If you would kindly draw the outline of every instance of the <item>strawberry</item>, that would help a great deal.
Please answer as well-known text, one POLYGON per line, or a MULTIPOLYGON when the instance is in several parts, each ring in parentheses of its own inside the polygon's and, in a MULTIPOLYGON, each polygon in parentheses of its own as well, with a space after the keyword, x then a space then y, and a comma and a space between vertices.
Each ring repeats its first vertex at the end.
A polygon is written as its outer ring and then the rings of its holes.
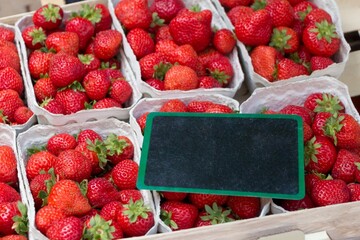
POLYGON ((18 182, 17 177, 17 167, 16 162, 17 162, 15 154, 13 150, 10 146, 5 145, 1 145, 0 148, 0 165, 2 166, 0 169, 0 182, 11 184, 17 183, 18 182))
POLYGON ((44 46, 45 45, 46 35, 45 31, 40 27, 36 26, 29 26, 22 30, 22 37, 27 48, 31 49, 32 50, 38 49, 44 46))
POLYGON ((110 29, 112 24, 112 19, 109 10, 106 5, 99 3, 97 4, 95 4, 94 9, 95 7, 95 11, 99 11, 101 16, 101 17, 100 21, 95 23, 95 32, 98 33, 98 32, 110 29))
POLYGON ((91 129, 86 129, 84 130, 80 130, 80 131, 77 137, 77 142, 79 143, 83 142, 87 142, 89 139, 92 142, 96 142, 94 141, 98 140, 102 141, 102 137, 95 131, 91 129))
POLYGON ((286 210, 289 211, 295 211, 304 209, 313 208, 314 206, 314 205, 309 195, 305 193, 305 197, 299 200, 281 200, 279 204, 282 207, 286 210))
POLYGON ((292 28, 286 27, 277 27, 273 29, 273 32, 271 38, 270 46, 272 46, 282 53, 292 53, 298 50, 299 46, 299 41, 296 33, 292 28))
POLYGON ((61 152, 60 153, 57 160, 54 165, 55 174, 58 175, 59 179, 67 179, 75 181, 80 182, 85 179, 89 179, 92 171, 92 165, 89 159, 86 158, 82 153, 72 149, 68 149, 61 152))
POLYGON ((311 197, 316 207, 317 206, 323 206, 342 203, 349 202, 350 200, 350 191, 347 187, 346 183, 342 180, 338 179, 333 179, 335 180, 322 180, 317 182, 314 186, 311 193, 311 197))
POLYGON ((100 208, 107 204, 107 203, 118 200, 120 196, 119 192, 116 189, 109 181, 104 178, 94 178, 89 181, 86 195, 88 199, 91 206, 94 207, 100 208))
POLYGON ((198 209, 193 205, 192 204, 175 201, 166 201, 160 204, 161 210, 160 217, 162 221, 174 231, 179 230, 191 228, 193 227, 198 216, 198 209))
POLYGON ((199 88, 203 88, 207 89, 214 88, 221 88, 222 86, 219 81, 214 78, 215 77, 207 76, 201 76, 203 77, 199 77, 199 88))
POLYGON ((231 214, 231 210, 229 209, 226 210, 214 203, 212 206, 206 205, 204 211, 200 212, 194 226, 196 227, 214 225, 233 221, 235 220, 231 214))
POLYGON ((103 206, 100 211, 100 216, 107 221, 110 220, 114 221, 113 222, 117 221, 117 217, 119 213, 122 209, 124 204, 118 201, 114 201, 112 202, 108 203, 103 206))
POLYGON ((165 90, 187 90, 196 89, 198 86, 198 78, 196 72, 191 68, 186 66, 178 65, 174 65, 169 69, 165 75, 164 82, 164 86, 165 90))
POLYGON ((76 215, 80 216, 85 214, 91 210, 91 207, 86 197, 82 193, 80 188, 76 182, 71 180, 65 179, 67 180, 61 180, 55 183, 51 189, 48 198, 48 205, 56 207, 64 211, 67 216, 72 215, 76 215))
POLYGON ((37 50, 36 50, 31 53, 30 54, 28 61, 28 67, 32 78, 36 79, 40 79, 43 75, 44 78, 44 75, 49 73, 50 62, 52 57, 54 56, 54 53, 50 51, 46 52, 47 51, 37 50))
POLYGON ((275 80, 276 62, 276 57, 277 53, 275 48, 268 46, 257 46, 251 51, 250 55, 252 64, 255 72, 269 81, 272 82, 275 80))
POLYGON ((197 56, 196 52, 192 46, 188 44, 184 44, 175 48, 173 52, 166 54, 166 57, 167 61, 173 64, 177 63, 181 65, 190 67, 194 70, 196 70, 198 62, 197 56))
POLYGON ((57 101, 61 104, 64 110, 64 114, 69 114, 77 112, 81 110, 85 109, 85 104, 88 100, 86 93, 82 92, 82 91, 70 89, 66 89, 66 90, 61 91, 56 94, 55 99, 57 101))
POLYGON ((95 175, 100 173, 104 170, 103 169, 107 163, 106 154, 106 150, 103 146, 101 141, 97 140, 93 143, 91 141, 78 143, 78 144, 75 149, 76 151, 81 152, 84 156, 84 157, 88 159, 91 165, 91 174, 95 175))
POLYGON ((314 113, 310 110, 302 106, 292 105, 286 105, 286 106, 282 108, 279 112, 282 114, 286 114, 297 115, 301 117, 303 121, 310 125, 311 125, 313 121, 314 113))
POLYGON ((293 53, 290 54, 289 57, 291 59, 295 62, 299 64, 302 64, 307 67, 309 66, 311 58, 312 58, 312 54, 308 51, 304 45, 300 45, 297 51, 293 53))
POLYGON ((135 28, 135 29, 130 30, 126 36, 127 39, 137 59, 140 59, 145 56, 155 51, 155 45, 153 40, 149 34, 148 32, 147 32, 143 29, 139 28, 135 28))
POLYGON ((337 156, 336 148, 330 140, 324 137, 315 135, 311 140, 305 143, 305 169, 308 171, 314 171, 325 174, 329 172, 332 168, 336 160, 337 156))
POLYGON ((208 108, 214 104, 213 102, 209 101, 200 101, 194 100, 190 102, 189 102, 187 106, 187 110, 190 112, 205 112, 208 108))
POLYGON ((50 184, 48 180, 52 181, 52 175, 47 173, 43 173, 45 174, 40 174, 34 177, 30 182, 30 190, 34 200, 36 209, 40 209, 44 203, 45 206, 46 202, 46 199, 42 198, 42 193, 47 193, 48 187, 46 186, 50 184))
POLYGON ((52 98, 47 98, 49 99, 44 99, 42 103, 41 102, 40 107, 44 107, 43 108, 51 113, 56 114, 65 114, 65 113, 64 109, 62 105, 59 101, 52 98))
POLYGON ((134 202, 131 199, 128 204, 124 204, 122 209, 118 214, 117 219, 125 235, 130 237, 137 236, 142 236, 146 234, 154 225, 154 217, 153 213, 149 207, 145 205, 143 200, 139 200, 134 202))
POLYGON ((22 235, 12 234, 13 235, 8 235, 1 238, 1 240, 27 240, 27 237, 26 237, 22 235))
POLYGON ((20 58, 17 52, 16 52, 11 48, 7 46, 3 46, 1 47, 0 48, 0 55, 2 56, 0 60, 0 69, 2 69, 6 67, 11 67, 20 73, 20 58))
POLYGON ((355 172, 357 169, 357 165, 356 167, 355 163, 360 163, 360 156, 345 149, 340 149, 338 152, 336 161, 335 162, 331 172, 331 176, 335 179, 340 179, 346 182, 347 183, 354 182, 355 180, 355 172))
POLYGON ((57 239, 61 240, 70 239, 78 240, 82 239, 83 228, 83 224, 79 218, 73 216, 69 216, 56 222, 56 224, 51 225, 48 229, 46 233, 46 236, 50 239, 57 239))
POLYGON ((43 77, 45 78, 41 78, 35 82, 34 86, 34 91, 36 99, 40 102, 48 98, 54 98, 57 92, 57 89, 52 83, 51 79, 47 77, 43 77))
POLYGON ((129 159, 126 159, 116 164, 112 171, 111 175, 114 183, 118 188, 122 190, 127 189, 136 189, 136 184, 138 173, 139 166, 133 161, 129 159))
POLYGON ((306 26, 312 24, 318 23, 325 20, 329 23, 332 23, 332 19, 329 13, 322 9, 318 8, 317 9, 313 9, 309 14, 307 14, 304 20, 304 25, 306 26))
POLYGON ((100 216, 100 215, 96 214, 87 220, 84 225, 85 225, 83 233, 83 238, 81 239, 118 239, 123 237, 122 233, 121 228, 117 229, 119 230, 116 236, 114 236, 115 228, 113 225, 114 223, 110 221, 107 221, 100 216))
POLYGON ((155 78, 162 79, 163 77, 163 71, 166 71, 169 66, 169 65, 165 64, 165 58, 162 53, 157 52, 152 53, 148 54, 140 59, 139 62, 141 73, 142 79, 146 80, 151 78, 155 78))
POLYGON ((173 18, 169 24, 169 28, 171 35, 176 43, 180 45, 186 44, 190 44, 197 52, 205 49, 210 43, 212 35, 211 26, 212 13, 209 9, 202 10, 198 8, 191 10, 184 8, 173 18))
POLYGON ((5 115, 10 122, 14 122, 14 114, 16 110, 20 107, 24 106, 24 103, 17 92, 11 89, 8 89, 4 90, 0 90, 0 109, 4 117, 5 115))
POLYGON ((166 192, 162 191, 161 193, 160 191, 160 195, 167 200, 172 201, 180 201, 184 200, 187 196, 188 195, 187 193, 179 192, 166 192))
POLYGON ((280 80, 285 80, 289 78, 296 77, 302 75, 309 75, 308 70, 303 65, 295 63, 295 62, 290 59, 286 58, 280 60, 277 66, 277 79, 280 80))
POLYGON ((251 7, 245 6, 238 6, 231 8, 227 13, 226 12, 227 16, 233 25, 234 26, 236 26, 238 23, 243 22, 242 18, 248 16, 250 16, 254 11, 251 7))
POLYGON ((58 5, 54 4, 47 4, 37 9, 33 15, 32 20, 35 25, 41 27, 45 30, 52 30, 57 29, 60 25, 62 21, 63 17, 63 12, 62 8, 58 5))
POLYGON ((12 202, 21 201, 21 199, 20 195, 14 188, 7 184, 3 182, 0 182, 0 204, 3 203, 8 202, 12 202))
POLYGON ((49 138, 48 142, 47 140, 47 145, 46 147, 48 151, 56 156, 58 156, 62 151, 75 148, 77 144, 75 137, 71 135, 68 133, 58 133, 49 138))
POLYGON ((279 27, 281 26, 286 27, 290 27, 292 24, 295 16, 294 15, 294 10, 293 8, 287 0, 268 0, 266 1, 256 0, 252 6, 251 7, 256 10, 261 9, 265 9, 269 14, 271 16, 272 22, 275 27, 279 27))
POLYGON ((187 108, 185 104, 185 103, 178 99, 173 99, 166 101, 162 106, 159 111, 162 112, 187 112, 187 108))
POLYGON ((303 43, 312 54, 325 57, 330 57, 338 51, 340 47, 340 39, 336 31, 335 25, 330 22, 323 20, 323 21, 312 24, 307 25, 304 30, 302 38, 303 43))
POLYGON ((213 104, 213 105, 206 109, 205 113, 234 113, 233 109, 232 109, 229 107, 225 105, 219 104, 213 104))
POLYGON ((360 184, 356 183, 350 183, 346 186, 349 188, 350 192, 350 201, 359 201, 360 199, 360 184))
POLYGON ((79 37, 76 33, 72 32, 55 32, 48 35, 46 40, 45 42, 45 46, 49 49, 54 49, 56 53, 63 52, 73 56, 76 56, 79 50, 79 41, 80 41, 79 37))
POLYGON ((310 172, 310 173, 305 174, 305 186, 306 194, 308 194, 310 195, 314 185, 315 185, 315 183, 323 179, 325 179, 324 175, 319 173, 314 172, 310 172))
POLYGON ((122 37, 121 33, 115 30, 110 29, 108 30, 102 31, 97 33, 94 40, 94 55, 98 58, 102 60, 107 60, 116 56, 122 44, 122 37))
POLYGON ((313 10, 318 8, 315 4, 309 1, 302 1, 294 6, 295 18, 303 22, 307 15, 313 10))
POLYGON ((304 143, 310 140, 314 135, 313 131, 310 125, 305 122, 303 122, 303 137, 304 143))
POLYGON ((73 32, 77 34, 79 38, 79 50, 85 50, 86 48, 88 43, 94 34, 95 32, 95 27, 90 20, 87 19, 83 17, 77 16, 79 17, 74 17, 67 21, 65 27, 65 31, 68 32, 73 32))
POLYGON ((152 79, 148 79, 145 81, 149 86, 153 87, 153 88, 158 90, 161 91, 165 90, 164 83, 162 80, 151 78, 152 79))
POLYGON ((255 197, 245 197, 229 196, 227 202, 228 207, 232 210, 232 212, 242 219, 252 218, 255 217, 259 216, 261 209, 260 199, 255 197))
POLYGON ((1 203, 0 206, 0 235, 8 235, 17 233, 25 235, 28 231, 28 230, 27 208, 22 202, 18 201, 16 202, 9 202, 1 203))
POLYGON ((131 199, 134 202, 139 201, 137 200, 143 199, 142 195, 140 191, 136 189, 124 189, 126 190, 121 190, 119 193, 119 201, 124 204, 128 204, 130 201, 131 199))
POLYGON ((204 194, 190 193, 189 196, 189 201, 195 206, 200 209, 202 209, 207 205, 212 206, 214 202, 215 203, 219 206, 221 206, 225 204, 227 202, 228 198, 227 196, 210 194, 204 194))
POLYGON ((223 28, 215 32, 212 42, 213 46, 221 53, 225 55, 231 53, 234 48, 236 44, 236 40, 234 34, 228 29, 223 28))
POLYGON ((228 86, 232 81, 234 75, 234 71, 231 63, 229 59, 225 56, 222 56, 210 62, 206 65, 207 71, 209 71, 210 75, 213 77, 224 87, 228 86))
POLYGON ((83 84, 86 94, 90 100, 99 100, 105 98, 109 90, 111 85, 110 78, 106 71, 99 70, 95 70, 90 72, 84 77, 83 84))
POLYGON ((115 107, 120 108, 122 108, 121 104, 119 102, 112 98, 104 98, 94 103, 95 104, 91 107, 94 109, 98 109, 111 108, 115 107))
POLYGON ((115 165, 124 160, 128 159, 128 160, 133 158, 134 154, 134 146, 132 142, 128 137, 124 136, 116 136, 115 134, 111 134, 105 139, 104 143, 107 150, 107 158, 115 165))
POLYGON ((16 91, 20 95, 22 95, 24 88, 23 80, 20 74, 14 69, 10 67, 6 67, 0 70, 0 90, 11 89, 16 91))
POLYGON ((13 50, 13 52, 17 53, 18 49, 17 51, 17 47, 14 42, 11 42, 4 40, 0 38, 0 48, 5 47, 3 48, 7 48, 13 50))
POLYGON ((123 0, 125 1, 120 1, 116 4, 115 9, 115 14, 118 19, 124 28, 128 31, 132 29, 137 28, 148 29, 152 21, 151 11, 148 8, 148 0, 123 0))
POLYGON ((157 42, 155 46, 155 52, 157 52, 163 54, 165 57, 171 55, 174 50, 179 46, 172 40, 161 40, 157 42))
POLYGON ((75 81, 78 80, 78 81, 82 80, 84 73, 84 67, 80 60, 76 57, 66 54, 57 54, 52 57, 50 62, 49 71, 49 76, 54 86, 60 88, 65 87, 71 84, 75 81))
POLYGON ((56 156, 47 151, 42 151, 32 154, 28 159, 26 165, 26 175, 29 180, 30 181, 34 179, 37 175, 39 175, 42 170, 46 172, 51 168, 52 168, 57 160, 56 156))
POLYGON ((79 60, 83 63, 85 70, 85 72, 86 74, 90 72, 91 71, 96 70, 100 68, 101 64, 100 60, 93 54, 79 54, 78 56, 79 60))
POLYGON ((170 32, 169 27, 168 25, 164 25, 160 27, 159 27, 155 34, 155 38, 154 39, 155 43, 156 43, 162 40, 173 40, 173 39, 170 32))
POLYGON ((313 56, 310 61, 310 67, 311 71, 314 71, 324 69, 328 67, 329 66, 335 62, 331 59, 332 58, 317 56, 313 56))
POLYGON ((35 220, 36 228, 41 232, 46 235, 47 230, 56 222, 67 217, 64 212, 60 209, 53 206, 47 205, 38 210, 35 215, 35 220))
POLYGON ((253 3, 253 0, 219 0, 220 4, 226 9, 231 9, 238 6, 248 6, 253 3))
POLYGON ((325 127, 326 123, 328 120, 332 115, 330 112, 320 112, 315 115, 312 125, 312 129, 315 135, 324 136, 324 137, 328 137, 325 133, 325 127))
POLYGON ((80 219, 85 226, 88 226, 88 224, 91 218, 97 215, 99 215, 99 210, 93 208, 93 209, 90 210, 87 214, 83 215, 80 219))
POLYGON ((151 12, 155 12, 157 13, 159 18, 163 19, 165 23, 169 23, 178 13, 181 9, 185 8, 185 3, 181 0, 154 0, 150 7, 151 12))
POLYGON ((0 39, 11 42, 14 42, 15 38, 15 34, 13 30, 11 29, 6 28, 4 27, 0 27, 0 39))
POLYGON ((330 93, 322 93, 316 92, 318 93, 313 93, 308 96, 305 100, 304 103, 304 107, 305 107, 315 112, 328 112, 334 114, 340 112, 344 112, 345 108, 344 105, 338 97, 330 93))
POLYGON ((34 114, 28 107, 24 106, 18 108, 17 109, 14 113, 14 117, 15 123, 20 124, 24 124, 28 122, 28 121, 34 114))
POLYGON ((120 78, 112 81, 109 93, 110 97, 112 98, 121 104, 121 105, 126 103, 131 97, 133 92, 131 85, 130 86, 129 82, 122 78, 120 78))

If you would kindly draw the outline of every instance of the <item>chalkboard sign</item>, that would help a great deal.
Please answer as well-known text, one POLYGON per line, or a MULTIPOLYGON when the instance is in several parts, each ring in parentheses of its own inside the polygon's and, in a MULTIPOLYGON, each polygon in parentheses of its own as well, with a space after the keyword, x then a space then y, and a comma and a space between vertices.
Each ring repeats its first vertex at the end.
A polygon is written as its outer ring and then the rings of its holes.
POLYGON ((299 116, 291 115, 263 114, 222 114, 190 113, 169 113, 157 112, 148 114, 140 163, 139 175, 137 184, 139 189, 219 194, 241 196, 252 196, 291 199, 301 199, 304 195, 304 164, 302 120, 299 116))

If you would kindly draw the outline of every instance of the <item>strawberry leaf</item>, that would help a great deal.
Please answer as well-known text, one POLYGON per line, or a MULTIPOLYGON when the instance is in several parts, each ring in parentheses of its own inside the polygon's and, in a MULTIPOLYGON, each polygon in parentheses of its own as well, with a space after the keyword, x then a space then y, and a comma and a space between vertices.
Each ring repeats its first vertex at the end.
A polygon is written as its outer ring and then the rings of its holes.
POLYGON ((20 201, 17 202, 17 207, 20 213, 20 215, 17 215, 13 217, 14 225, 13 223, 12 229, 14 229, 18 234, 26 236, 29 229, 28 224, 27 208, 25 204, 24 204, 20 201))
POLYGON ((83 239, 90 240, 97 239, 108 240, 113 239, 113 237, 112 233, 115 232, 115 228, 111 225, 112 221, 111 220, 107 221, 99 215, 97 213, 95 216, 91 217, 88 225, 84 228, 83 239))

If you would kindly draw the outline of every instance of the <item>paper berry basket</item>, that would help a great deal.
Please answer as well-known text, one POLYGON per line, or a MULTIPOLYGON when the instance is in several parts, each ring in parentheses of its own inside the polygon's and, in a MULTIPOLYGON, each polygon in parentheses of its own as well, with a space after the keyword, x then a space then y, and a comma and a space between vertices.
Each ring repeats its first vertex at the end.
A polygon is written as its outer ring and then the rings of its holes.
MULTIPOLYGON (((140 158, 140 149, 134 133, 129 124, 113 118, 90 122, 70 124, 64 126, 36 125, 19 135, 17 139, 17 144, 19 156, 19 163, 23 173, 24 183, 26 191, 26 195, 28 198, 31 213, 29 214, 30 232, 30 239, 48 239, 36 228, 35 221, 35 204, 30 189, 30 184, 25 172, 25 167, 27 163, 28 156, 27 155, 27 149, 33 146, 39 146, 44 145, 51 136, 58 133, 64 133, 77 134, 80 130, 91 129, 100 134, 103 138, 112 133, 119 135, 128 137, 134 145, 134 161, 139 164, 140 158)), ((151 192, 146 190, 140 190, 145 204, 150 207, 155 216, 155 209, 152 197, 151 192)), ((155 218, 155 225, 148 231, 146 235, 157 233, 157 226, 158 224, 155 218)))
MULTIPOLYGON (((325 10, 331 15, 332 20, 336 27, 336 31, 341 41, 339 51, 334 55, 333 59, 335 63, 331 65, 324 69, 320 70, 313 71, 310 76, 303 75, 286 79, 286 80, 271 82, 266 79, 255 72, 252 63, 251 59, 245 45, 241 42, 237 40, 237 46, 240 52, 240 59, 245 75, 246 82, 248 87, 251 92, 255 89, 259 87, 279 85, 289 82, 295 82, 303 80, 308 80, 319 77, 324 76, 328 76, 336 78, 339 78, 344 70, 347 61, 348 61, 350 50, 350 46, 346 41, 342 29, 342 25, 339 10, 335 0, 324 1, 320 0, 308 0, 321 8, 325 10)), ((224 8, 218 0, 211 0, 212 3, 216 8, 219 14, 230 29, 234 29, 234 26, 231 22, 226 13, 224 8)))
MULTIPOLYGON (((240 88, 244 80, 244 74, 239 61, 239 55, 236 47, 229 56, 228 56, 233 67, 234 75, 232 82, 230 83, 228 87, 221 88, 203 89, 194 89, 186 91, 176 90, 167 90, 161 91, 154 88, 142 80, 139 62, 136 57, 126 38, 124 36, 123 41, 124 51, 134 73, 136 82, 140 92, 147 96, 159 98, 173 96, 171 97, 182 96, 188 94, 198 93, 205 94, 219 94, 224 95, 230 97, 234 97, 236 93, 240 88)), ((211 10, 212 14, 212 27, 219 28, 226 28, 227 26, 219 15, 214 7, 210 2, 203 0, 198 1, 190 0, 183 0, 185 7, 190 7, 195 5, 199 5, 203 9, 207 9, 211 10)), ((114 22, 115 28, 119 31, 125 36, 126 35, 120 23, 115 14, 115 6, 122 0, 108 0, 108 6, 114 22)), ((151 4, 152 0, 147 2, 151 4)))
MULTIPOLYGON (((28 14, 18 20, 15 25, 20 35, 19 39, 24 66, 25 74, 25 81, 29 90, 28 89, 27 97, 29 106, 36 115, 39 123, 41 124, 62 125, 73 123, 91 121, 114 117, 121 120, 127 120, 129 117, 129 111, 142 96, 135 84, 134 76, 130 65, 125 57, 124 50, 120 48, 120 52, 117 57, 121 64, 121 71, 124 77, 130 84, 133 90, 131 98, 125 103, 125 107, 121 108, 96 109, 82 110, 68 115, 60 114, 53 114, 41 107, 39 105, 36 100, 32 80, 28 66, 28 58, 30 53, 27 49, 24 41, 21 35, 22 30, 29 26, 33 25, 32 20, 32 14, 28 14)), ((70 15, 71 11, 64 11, 64 19, 66 20, 70 15)))

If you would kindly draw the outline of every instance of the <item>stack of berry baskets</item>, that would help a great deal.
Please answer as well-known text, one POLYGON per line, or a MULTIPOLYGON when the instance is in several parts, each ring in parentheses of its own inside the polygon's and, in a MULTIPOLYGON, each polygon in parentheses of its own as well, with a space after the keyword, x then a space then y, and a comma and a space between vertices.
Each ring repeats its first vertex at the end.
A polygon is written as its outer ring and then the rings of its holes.
MULTIPOLYGON (((25 81, 29 89, 27 96, 30 107, 37 117, 39 124, 63 125, 69 123, 82 122, 113 117, 123 120, 129 119, 129 111, 141 97, 140 91, 135 87, 134 76, 123 50, 124 37, 113 28, 111 16, 105 4, 85 4, 76 12, 64 12, 57 4, 52 7, 59 7, 61 13, 59 19, 60 25, 54 30, 45 30, 34 23, 32 14, 27 15, 16 21, 16 27, 22 34, 20 42, 26 77, 25 81), (74 33, 81 34, 78 29, 84 29, 76 24, 83 24, 83 23, 96 26, 87 37, 88 41, 84 41, 85 36, 78 37, 79 47, 72 48, 74 33), (103 25, 97 29, 97 23, 91 23, 92 19, 85 19, 88 10, 94 13, 94 9, 101 9, 102 18, 109 18, 107 26, 103 25), (66 52, 72 58, 57 56, 61 52, 66 52), (98 44, 98 51, 93 48, 96 35, 98 44), (32 35, 38 38, 36 44, 31 44, 32 35), (60 62, 69 64, 66 69, 62 69, 60 62), (76 14, 80 16, 71 21, 70 16, 76 14), (55 56, 58 61, 49 61, 55 56), (108 69, 108 73, 104 74, 104 69, 108 69), (108 40, 108 43, 104 42, 104 38, 108 40), (56 51, 49 51, 51 48, 56 51)), ((37 11, 41 11, 40 7, 37 11)))
POLYGON ((139 90, 146 96, 156 97, 179 96, 190 93, 217 94, 233 97, 241 86, 244 80, 244 75, 239 61, 237 48, 228 46, 235 46, 236 42, 231 31, 227 29, 225 24, 212 4, 206 0, 196 1, 185 0, 167 1, 146 1, 140 2, 128 0, 109 0, 109 8, 113 18, 115 27, 125 36, 124 43, 124 50, 134 72, 139 90), (219 33, 216 38, 213 32, 216 28, 219 33), (193 10, 185 11, 185 7, 193 10), (164 3, 167 7, 160 7, 164 3), (155 35, 153 40, 150 35, 155 35), (186 18, 188 22, 182 20, 186 18), (220 47, 215 49, 215 45, 220 47))
POLYGON ((0 126, 0 163, 1 167, 0 174, 0 212, 2 213, 0 217, 0 237, 7 237, 10 239, 27 239, 28 235, 28 215, 30 215, 30 211, 27 197, 24 186, 20 165, 18 159, 18 154, 16 150, 16 133, 14 129, 6 125, 2 124, 0 126), (12 218, 16 216, 20 216, 15 219, 12 218), (14 236, 16 235, 24 235, 22 236, 14 236))
POLYGON ((271 213, 279 213, 348 202, 360 200, 360 187, 358 183, 360 174, 356 163, 360 162, 360 117, 352 102, 346 85, 331 77, 320 77, 311 79, 311 84, 306 80, 289 83, 279 86, 272 86, 255 89, 251 97, 240 105, 240 113, 288 114, 294 114, 299 115, 303 118, 304 136, 305 184, 306 193, 304 198, 300 200, 291 200, 271 199, 271 213))
POLYGON ((36 117, 30 109, 26 106, 28 101, 28 93, 30 90, 25 81, 25 69, 21 54, 20 46, 19 42, 21 38, 21 34, 17 31, 15 27, 5 24, 0 24, 1 37, 0 38, 0 48, 2 59, 0 63, 0 80, 1 84, 0 103, 0 123, 6 123, 16 130, 17 133, 24 131, 36 123, 36 117))
POLYGON ((129 122, 132 127, 137 135, 138 141, 141 148, 143 141, 143 136, 147 114, 151 112, 205 112, 209 113, 214 112, 220 112, 235 113, 239 112, 239 102, 234 99, 219 94, 209 95, 204 95, 199 93, 191 96, 157 98, 143 98, 136 104, 134 108, 130 110, 130 117, 129 122))
POLYGON ((80 239, 82 235, 86 239, 97 239, 94 228, 98 227, 105 229, 104 235, 110 228, 112 236, 106 239, 117 239, 122 237, 141 236, 156 233, 158 224, 153 199, 150 191, 134 189, 137 177, 137 171, 140 158, 140 149, 134 133, 129 124, 113 118, 90 122, 69 124, 62 126, 36 125, 19 135, 17 141, 20 162, 31 213, 29 217, 30 233, 31 239, 46 239, 45 234, 49 239, 66 225, 66 221, 75 221, 80 227, 72 229, 73 233, 78 231, 80 237, 71 239, 80 239), (81 181, 79 173, 83 176, 88 166, 84 166, 74 171, 69 169, 80 167, 70 154, 87 151, 89 157, 96 149, 90 150, 85 149, 90 145, 97 146, 97 154, 98 158, 91 157, 93 163, 89 163, 90 171, 86 172, 87 178, 81 181), (41 189, 48 193, 47 205, 42 206, 40 198, 34 196, 41 196, 36 194, 41 189), (66 157, 68 162, 72 162, 74 166, 66 169, 65 165, 59 164, 66 157), (66 139, 74 144, 60 144, 60 138, 66 139), (65 186, 69 186, 65 194, 56 194, 65 186), (71 199, 67 198, 71 187, 74 191, 71 199), (51 221, 56 221, 60 228, 52 227, 51 221), (113 214, 115 209, 123 209, 123 213, 113 214), (51 158, 57 158, 56 164, 51 165, 51 158), (29 156, 29 149, 36 149, 35 153, 29 156), (127 219, 129 212, 134 213, 131 219, 127 219), (34 174, 40 169, 44 170, 42 174, 34 174), (43 187, 34 187, 38 181, 43 187), (37 166, 37 161, 43 159, 41 164, 37 166), (45 187, 44 180, 50 180, 45 187), (104 162, 100 160, 104 158, 109 159, 104 162), (127 207, 133 207, 125 213, 127 207), (87 229, 83 235, 83 227, 87 229), (113 179, 114 186, 109 179, 113 179), (98 168, 102 162, 102 168, 98 168), (120 171, 127 171, 126 174, 120 171), (49 182, 53 182, 49 187, 49 182), (81 193, 81 189, 86 191, 81 193))
POLYGON ((309 0, 303 1, 293 0, 285 1, 281 0, 255 1, 246 0, 235 3, 227 0, 211 0, 229 28, 233 29, 238 38, 237 45, 240 51, 240 58, 246 77, 247 85, 251 92, 258 87, 275 85, 287 82, 291 82, 323 76, 329 76, 337 78, 342 74, 349 56, 350 48, 344 37, 339 11, 335 0, 324 1, 320 0, 309 0), (329 46, 321 47, 315 42, 319 42, 329 46), (275 22, 272 26, 268 22, 275 22), (267 26, 265 31, 260 30, 267 26))

